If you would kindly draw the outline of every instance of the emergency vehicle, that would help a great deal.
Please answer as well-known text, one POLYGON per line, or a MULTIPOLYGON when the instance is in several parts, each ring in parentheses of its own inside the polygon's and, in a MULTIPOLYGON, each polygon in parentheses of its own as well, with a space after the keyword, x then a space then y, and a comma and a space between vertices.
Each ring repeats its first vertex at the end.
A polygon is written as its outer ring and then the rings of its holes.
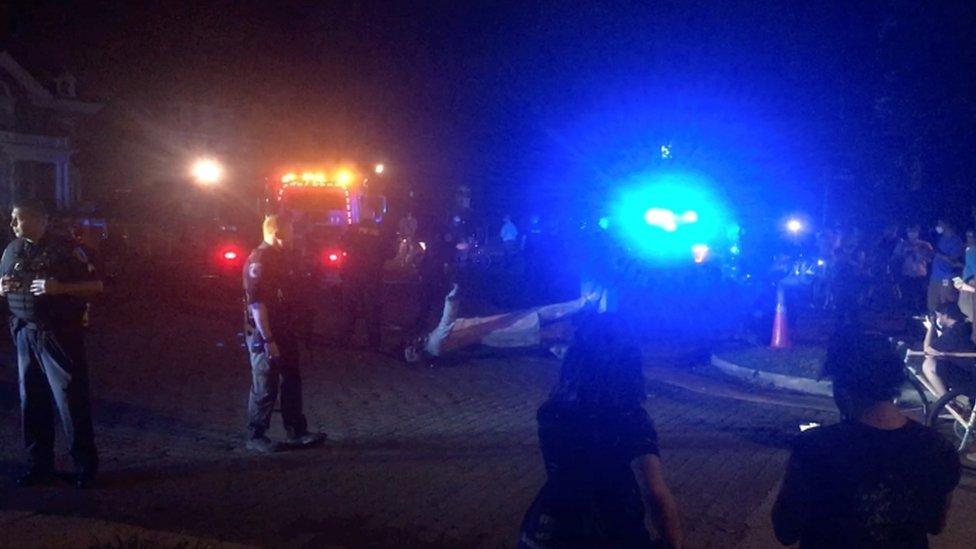
MULTIPOLYGON (((328 170, 321 167, 304 167, 279 170, 262 182, 260 196, 262 214, 289 213, 295 223, 295 250, 299 255, 305 275, 315 280, 317 286, 327 288, 335 286, 341 281, 340 272, 346 255, 341 246, 342 238, 348 228, 364 219, 372 219, 385 215, 387 208, 386 196, 382 194, 382 165, 375 166, 368 176, 349 165, 328 170)), ((240 282, 241 272, 253 239, 239 233, 237 226, 227 224, 207 230, 199 239, 207 243, 207 270, 212 278, 219 278, 236 287, 240 282)), ((260 235, 259 230, 247 232, 251 237, 260 235)))
POLYGON ((266 181, 265 213, 290 213, 295 223, 295 248, 300 257, 306 275, 310 276, 322 287, 330 287, 339 284, 341 268, 346 255, 341 246, 342 237, 348 228, 364 219, 381 218, 386 212, 387 206, 385 196, 375 190, 384 170, 382 165, 377 165, 370 173, 372 180, 354 167, 346 166, 329 170, 305 168, 286 170, 266 181))

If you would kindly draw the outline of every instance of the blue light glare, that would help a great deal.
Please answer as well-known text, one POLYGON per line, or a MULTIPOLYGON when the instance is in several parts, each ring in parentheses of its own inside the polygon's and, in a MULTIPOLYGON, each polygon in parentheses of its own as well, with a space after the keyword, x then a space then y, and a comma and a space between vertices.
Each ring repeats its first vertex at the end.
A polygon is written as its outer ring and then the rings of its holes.
MULTIPOLYGON (((726 204, 735 205, 737 221, 755 231, 768 228, 768 219, 796 208, 814 211, 822 202, 822 188, 808 183, 818 177, 821 169, 815 160, 821 144, 806 123, 817 125, 817 121, 785 114, 794 106, 787 95, 768 87, 769 94, 757 95, 753 86, 716 86, 715 74, 691 80, 680 72, 668 71, 641 79, 613 82, 595 79, 596 88, 567 104, 553 104, 538 123, 547 129, 545 143, 531 156, 532 184, 520 187, 536 208, 565 208, 568 214, 584 216, 616 197, 614 191, 636 174, 657 171, 692 171, 707 175, 726 195, 726 204), (569 192, 551 192, 563 188, 569 192)), ((612 217, 611 232, 620 229, 616 217, 612 217)), ((686 209, 669 208, 680 216, 686 209)), ((745 253, 759 250, 751 244, 745 253)), ((700 216, 704 213, 691 206, 700 216)))
POLYGON ((675 232, 680 225, 687 224, 697 223, 698 219, 698 213, 692 210, 687 211, 680 215, 670 210, 659 208, 650 208, 645 212, 644 217, 646 224, 653 226, 658 227, 668 232, 675 232))
POLYGON ((644 215, 645 222, 649 225, 660 228, 668 232, 675 232, 677 229, 677 217, 673 211, 661 208, 649 208, 644 215))
POLYGON ((610 226, 610 221, 609 217, 603 216, 605 217, 601 217, 598 221, 598 226, 603 230, 608 230, 610 226))
POLYGON ((615 235, 637 254, 648 261, 668 263, 688 261, 691 249, 696 260, 700 254, 703 261, 709 247, 722 242, 730 224, 730 216, 723 201, 717 194, 710 179, 695 173, 678 172, 674 173, 645 173, 624 182, 613 205, 611 218, 615 235), (706 246, 702 255, 700 246, 706 246))

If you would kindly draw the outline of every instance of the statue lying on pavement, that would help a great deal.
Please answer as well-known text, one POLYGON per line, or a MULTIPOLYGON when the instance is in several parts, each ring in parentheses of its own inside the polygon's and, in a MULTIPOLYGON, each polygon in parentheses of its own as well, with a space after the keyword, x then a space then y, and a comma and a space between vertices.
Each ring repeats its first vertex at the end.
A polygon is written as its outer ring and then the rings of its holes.
MULTIPOLYGON (((550 340, 546 328, 582 312, 603 312, 606 300, 604 291, 587 291, 579 298, 571 301, 541 306, 519 311, 483 317, 458 318, 458 285, 454 284, 447 296, 440 322, 428 335, 417 338, 406 347, 403 357, 410 363, 418 362, 425 358, 440 358, 452 353, 478 345, 502 349, 537 347, 550 340)), ((565 344, 558 343, 549 348, 559 359, 565 348, 565 344)), ((566 339, 557 337, 561 342, 566 339)))

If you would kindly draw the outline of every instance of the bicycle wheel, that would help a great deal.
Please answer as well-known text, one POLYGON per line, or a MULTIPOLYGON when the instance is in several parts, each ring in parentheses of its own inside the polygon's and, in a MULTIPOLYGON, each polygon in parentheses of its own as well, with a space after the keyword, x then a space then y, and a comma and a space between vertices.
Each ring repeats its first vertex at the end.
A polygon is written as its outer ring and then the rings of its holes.
POLYGON ((974 420, 975 413, 969 409, 960 397, 964 396, 962 392, 952 389, 931 405, 925 424, 939 432, 960 454, 976 450, 976 443, 973 439, 976 434, 976 426, 974 420), (956 413, 950 412, 948 408, 951 404, 955 409, 956 413))

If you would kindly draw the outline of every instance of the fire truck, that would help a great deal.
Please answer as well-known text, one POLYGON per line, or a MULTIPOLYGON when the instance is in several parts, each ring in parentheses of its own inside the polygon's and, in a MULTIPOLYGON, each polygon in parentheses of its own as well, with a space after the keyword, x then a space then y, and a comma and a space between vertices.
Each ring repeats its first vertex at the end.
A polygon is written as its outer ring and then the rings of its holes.
MULTIPOLYGON (((363 220, 385 215, 387 207, 386 199, 382 192, 382 165, 376 165, 368 177, 351 165, 328 170, 321 167, 296 167, 280 170, 263 181, 261 192, 261 210, 263 214, 289 213, 295 223, 295 249, 299 256, 304 274, 315 282, 317 287, 327 289, 337 286, 341 281, 341 268, 346 255, 341 246, 343 236, 350 226, 363 220)), ((208 264, 217 271, 215 274, 235 285, 239 284, 240 273, 250 247, 234 225, 221 225, 214 235, 207 235, 211 257, 208 264)))
POLYGON ((350 226, 364 219, 380 218, 386 213, 387 203, 380 186, 383 166, 377 164, 368 176, 354 167, 346 166, 330 169, 311 169, 307 167, 285 170, 266 181, 265 213, 289 212, 295 223, 295 248, 300 257, 305 273, 316 281, 320 287, 332 287, 341 283, 340 272, 346 255, 341 246, 343 236, 350 226))

